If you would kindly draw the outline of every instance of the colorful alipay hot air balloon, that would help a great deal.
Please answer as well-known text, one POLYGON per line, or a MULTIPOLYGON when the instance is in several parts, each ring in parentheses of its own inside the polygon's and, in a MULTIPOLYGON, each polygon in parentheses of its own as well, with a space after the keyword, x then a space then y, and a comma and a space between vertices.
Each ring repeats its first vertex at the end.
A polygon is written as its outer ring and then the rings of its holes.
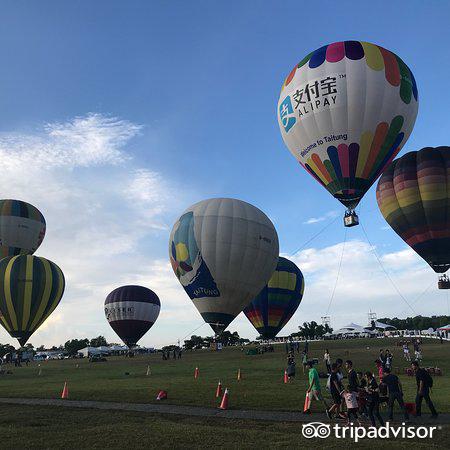
POLYGON ((296 311, 302 299, 304 291, 304 278, 302 273, 298 267, 291 261, 283 257, 279 257, 277 266, 268 283, 247 307, 243 311, 248 319, 264 339, 273 339, 287 323, 296 311))
POLYGON ((428 147, 421 150, 410 152, 395 160, 391 164, 382 175, 377 186, 377 201, 381 212, 388 223, 400 237, 428 263, 436 273, 445 273, 450 267, 450 147, 440 147, 434 148, 428 147))
POLYGON ((379 46, 367 42, 345 41, 324 46, 310 53, 295 66, 283 84, 278 104, 278 120, 284 142, 301 165, 338 200, 348 208, 344 222, 348 226, 358 225, 357 217, 353 210, 366 192, 406 142, 414 126, 418 108, 418 93, 414 76, 406 64, 395 54, 379 46))
POLYGON ((0 323, 8 332, 11 336, 17 339, 23 347, 29 338, 49 316, 57 306, 62 298, 65 286, 64 276, 60 268, 52 262, 44 258, 30 255, 22 255, 18 256, 7 257, 0 260, 0 323))
POLYGON ((129 285, 117 288, 110 293, 107 297, 104 305, 106 318, 113 329, 123 342, 130 348, 136 345, 142 337, 153 325, 158 317, 160 310, 160 301, 157 295, 151 290, 143 286, 129 285))
POLYGON ((279 248, 277 233, 271 221, 262 211, 252 205, 240 200, 225 198, 215 198, 202 201, 188 208, 175 223, 170 236, 169 245, 170 260, 174 271, 183 287, 206 322, 218 333, 224 330, 231 322, 258 293, 268 281, 276 266, 279 248))
POLYGON ((33 254, 42 242, 45 235, 46 227, 46 223, 44 218, 40 211, 32 205, 19 200, 0 200, 0 258, 22 254, 33 254))

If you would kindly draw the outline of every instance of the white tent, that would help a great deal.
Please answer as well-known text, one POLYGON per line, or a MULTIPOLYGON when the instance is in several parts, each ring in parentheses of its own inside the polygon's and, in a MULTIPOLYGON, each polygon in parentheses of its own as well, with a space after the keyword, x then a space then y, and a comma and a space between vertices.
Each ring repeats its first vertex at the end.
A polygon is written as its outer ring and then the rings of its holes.
POLYGON ((369 330, 368 330, 363 327, 359 325, 354 323, 351 323, 337 330, 332 333, 333 335, 350 336, 357 336, 364 335, 368 336, 369 335, 376 334, 376 332, 369 330))
MULTIPOLYGON (((375 321, 375 328, 383 331, 387 331, 396 330, 396 327, 395 327, 391 325, 385 324, 378 321, 375 321)), ((370 326, 369 326, 365 328, 370 328, 370 326)))
POLYGON ((85 357, 89 357, 95 355, 102 355, 109 354, 110 352, 109 347, 104 346, 96 347, 89 347, 89 346, 77 351, 85 357))

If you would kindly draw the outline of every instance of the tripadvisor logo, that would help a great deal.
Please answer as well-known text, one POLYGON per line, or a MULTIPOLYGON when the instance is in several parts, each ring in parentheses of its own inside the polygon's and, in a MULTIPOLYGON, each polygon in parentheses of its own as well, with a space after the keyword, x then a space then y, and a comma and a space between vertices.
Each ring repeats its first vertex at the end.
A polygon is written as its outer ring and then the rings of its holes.
POLYGON ((326 439, 331 435, 338 439, 351 439, 356 443, 361 439, 385 439, 396 438, 411 439, 418 438, 420 439, 433 438, 434 431, 442 428, 435 426, 417 426, 407 426, 404 422, 399 426, 391 426, 388 421, 385 426, 376 427, 372 426, 366 428, 362 426, 353 427, 353 423, 348 427, 337 424, 333 425, 317 422, 313 422, 302 425, 302 435, 307 439, 314 438, 326 439))

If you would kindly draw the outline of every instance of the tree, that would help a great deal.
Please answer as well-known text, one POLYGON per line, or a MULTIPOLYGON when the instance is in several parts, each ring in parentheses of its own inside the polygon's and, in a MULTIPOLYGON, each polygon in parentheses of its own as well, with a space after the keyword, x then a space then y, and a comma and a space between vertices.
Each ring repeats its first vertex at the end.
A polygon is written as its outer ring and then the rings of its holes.
POLYGON ((299 327, 299 333, 293 333, 290 337, 302 337, 306 339, 312 339, 315 337, 323 336, 326 333, 330 333, 333 331, 327 323, 324 327, 323 325, 319 325, 314 320, 310 322, 304 322, 303 325, 299 327))
POLYGON ((33 356, 36 352, 33 345, 34 344, 28 343, 27 343, 24 348, 25 348, 25 351, 29 352, 33 352, 33 356))
POLYGON ((80 350, 88 346, 89 346, 90 340, 86 338, 84 339, 73 339, 68 341, 64 344, 64 348, 66 352, 70 355, 74 355, 80 350))
POLYGON ((90 341, 90 346, 94 347, 107 346, 107 342, 104 336, 99 336, 95 338, 92 338, 90 341))
POLYGON ((205 346, 205 343, 204 338, 200 337, 202 336, 192 335, 190 339, 184 341, 184 347, 186 350, 195 349, 199 349, 205 346))
POLYGON ((8 344, 0 344, 0 357, 2 357, 6 354, 15 352, 15 348, 12 345, 8 344))

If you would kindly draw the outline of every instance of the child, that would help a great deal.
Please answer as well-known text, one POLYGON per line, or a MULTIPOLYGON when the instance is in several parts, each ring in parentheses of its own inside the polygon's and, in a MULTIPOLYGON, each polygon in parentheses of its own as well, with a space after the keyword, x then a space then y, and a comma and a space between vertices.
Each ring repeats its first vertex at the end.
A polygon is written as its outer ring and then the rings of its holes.
POLYGON ((364 417, 368 417, 367 404, 367 399, 366 390, 367 382, 365 378, 364 377, 362 372, 357 372, 357 374, 359 386, 357 398, 358 404, 358 410, 360 414, 364 417))
POLYGON ((357 396, 355 392, 344 391, 342 395, 345 401, 347 408, 347 425, 351 425, 351 419, 354 418, 357 422, 360 427, 361 423, 359 419, 357 411, 358 411, 358 405, 357 396))

